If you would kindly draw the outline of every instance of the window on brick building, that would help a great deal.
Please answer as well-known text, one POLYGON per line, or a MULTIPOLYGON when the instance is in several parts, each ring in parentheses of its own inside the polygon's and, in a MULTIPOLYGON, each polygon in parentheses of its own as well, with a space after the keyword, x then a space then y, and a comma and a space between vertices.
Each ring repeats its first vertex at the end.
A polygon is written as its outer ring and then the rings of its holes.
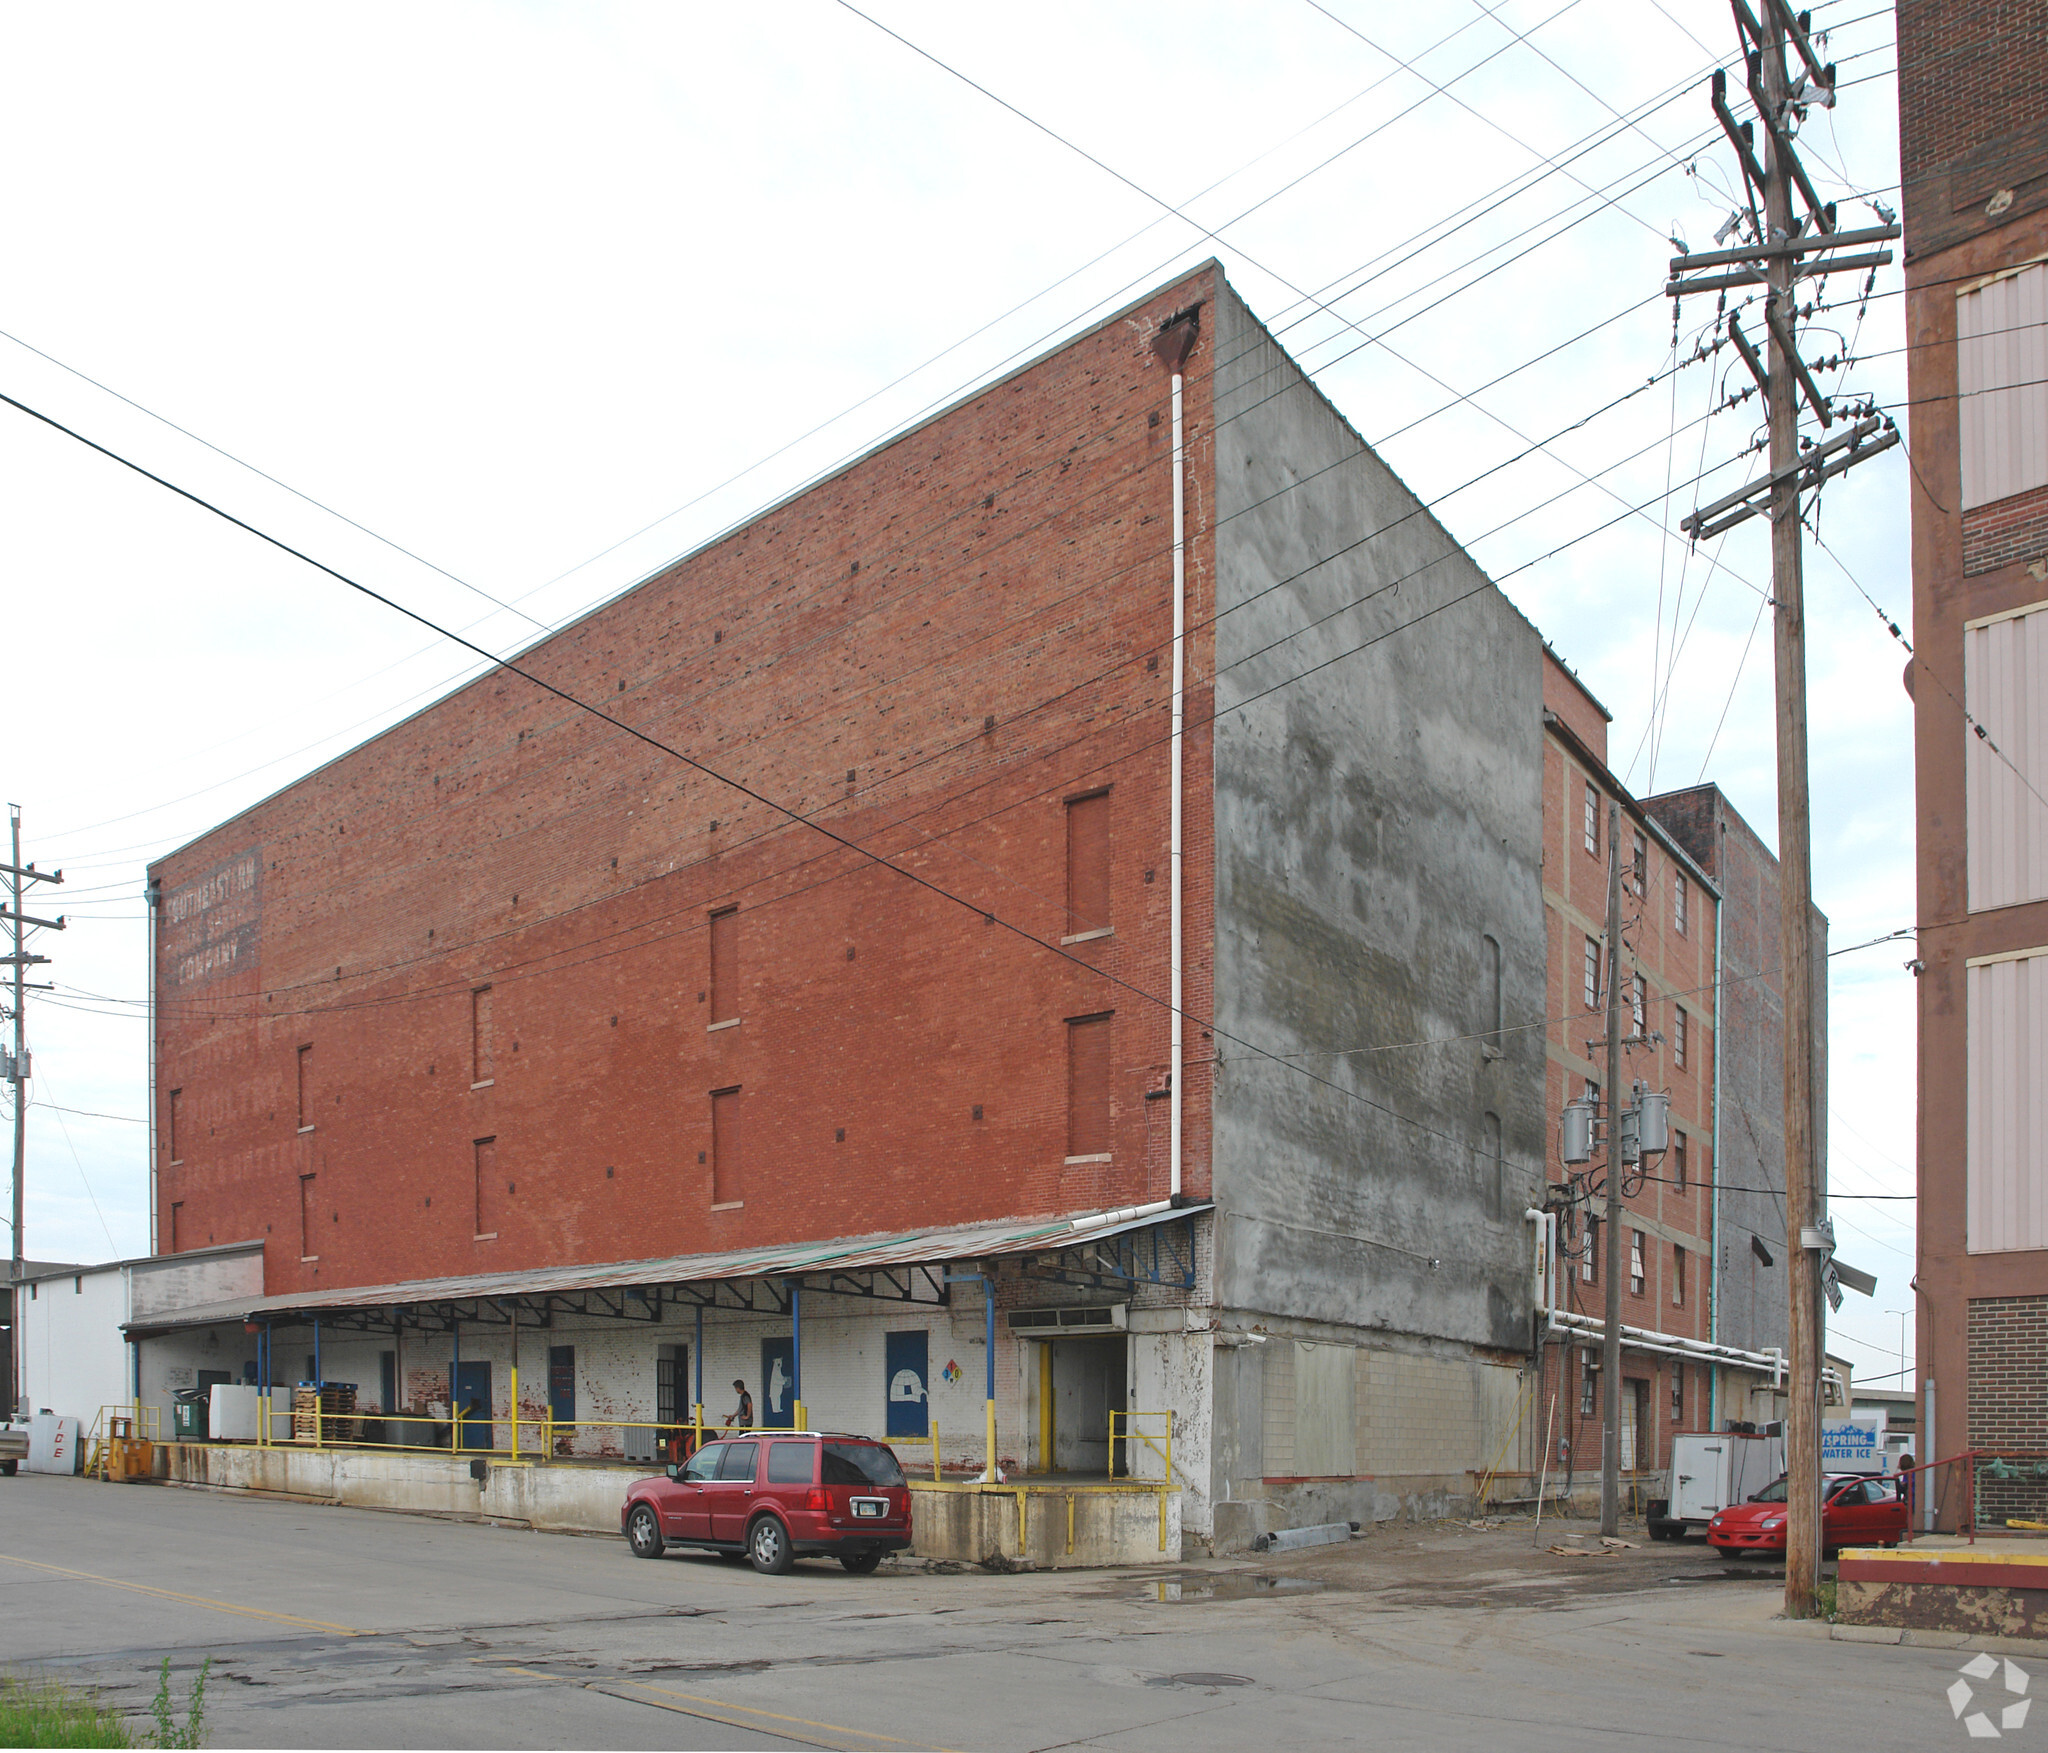
POLYGON ((170 1228, 169 1252, 174 1253, 181 1251, 182 1247, 181 1231, 182 1227, 182 1202, 172 1202, 170 1206, 170 1228))
POLYGON ((494 1045, 492 988, 487 985, 472 990, 472 1087, 479 1087, 494 1081, 494 1045))
POLYGON ((1598 795, 1594 786, 1588 782, 1584 791, 1583 818, 1583 841, 1585 852, 1597 856, 1599 851, 1599 828, 1600 816, 1598 795))
POLYGON ((1689 1016, 1682 1006, 1675 1006, 1673 1016, 1672 1048, 1675 1069, 1686 1069, 1689 1048, 1689 1016))
POLYGON ((1599 1358, 1598 1352, 1589 1348, 1581 1351, 1580 1389, 1579 1412, 1582 1417, 1593 1416, 1598 1408, 1599 1358))
POLYGON ((1688 1148, 1686 1135, 1675 1127, 1671 1133, 1671 1180, 1675 1192, 1684 1193, 1688 1186, 1688 1148))
POLYGON ((1585 1248, 1580 1261, 1580 1277, 1582 1282, 1596 1285, 1599 1281, 1601 1249, 1600 1220, 1588 1218, 1585 1248))
POLYGON ((1111 928, 1111 876, 1110 793, 1101 791, 1066 802, 1066 912, 1062 941, 1102 934, 1111 928))
POLYGON ((474 1234, 476 1239, 493 1239, 497 1233, 501 1201, 495 1159, 495 1136, 473 1140, 474 1212, 474 1234))
POLYGON ((1687 935, 1689 928, 1689 884, 1682 871, 1675 871, 1674 876, 1673 907, 1673 924, 1675 932, 1680 935, 1687 935))
POLYGON ((318 1255, 313 1240, 316 1230, 314 1222, 314 1191, 316 1176, 311 1174, 299 1176, 301 1240, 301 1261, 318 1260, 318 1255))
POLYGON ((311 1044, 303 1044, 296 1051, 296 1093, 298 1130, 309 1130, 313 1127, 312 1050, 311 1044))
POLYGON ((168 1159, 173 1165, 181 1162, 181 1109, 182 1089, 174 1089, 169 1092, 167 1108, 165 1147, 168 1159))
POLYGON ((710 947, 710 1027, 738 1021, 740 1016, 738 950, 738 908, 727 908, 711 915, 709 923, 710 947))
POLYGON ((1645 1288, 1645 1263, 1646 1239, 1644 1231, 1631 1229, 1630 1234, 1630 1252, 1629 1257, 1630 1289, 1631 1295, 1642 1296, 1645 1288))
POLYGON ((711 1166, 712 1200, 714 1206, 733 1206, 743 1203, 745 1146, 741 1087, 734 1087, 711 1092, 711 1166))
POLYGON ((1600 1009, 1601 966, 1602 955, 1600 942, 1588 936, 1584 941, 1582 980, 1584 1008, 1590 1012, 1600 1009))
POLYGON ((1501 1057, 1504 1050, 1504 988, 1502 951, 1498 938, 1484 933, 1481 940, 1480 1029, 1487 1036, 1482 1045, 1482 1057, 1489 1059, 1501 1057))
POLYGON ((1673 1307, 1683 1307, 1685 1303, 1688 1262, 1687 1250, 1682 1246, 1674 1244, 1673 1254, 1672 1303, 1673 1307))
POLYGON ((1635 893, 1639 896, 1646 895, 1648 878, 1648 843, 1646 835, 1638 829, 1634 834, 1631 874, 1635 893))
POLYGON ((1671 1425, 1675 1431, 1684 1424, 1684 1385, 1685 1365, 1673 1362, 1671 1376, 1671 1425))
POLYGON ((1644 1033, 1646 1024, 1646 989, 1644 976, 1639 972, 1631 976, 1630 993, 1631 1016, 1635 1033, 1639 1036, 1644 1033))
POLYGON ((1107 1160, 1112 1150, 1111 1103, 1111 1049, 1113 1012, 1069 1020, 1067 1024, 1068 1070, 1068 1161, 1107 1160))

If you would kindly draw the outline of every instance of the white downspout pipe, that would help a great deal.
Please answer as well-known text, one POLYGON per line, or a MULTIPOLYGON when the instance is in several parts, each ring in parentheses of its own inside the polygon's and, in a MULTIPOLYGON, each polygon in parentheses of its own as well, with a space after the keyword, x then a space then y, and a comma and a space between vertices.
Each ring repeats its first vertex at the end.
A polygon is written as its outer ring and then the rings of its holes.
POLYGON ((1170 1196, 1177 1201, 1182 1194, 1184 1025, 1183 1012, 1182 842, 1185 657, 1185 585, 1183 373, 1177 366, 1171 378, 1173 567, 1170 734, 1170 1019, 1169 1122, 1170 1196))
MULTIPOLYGON (((1723 1011, 1723 940, 1724 896, 1715 892, 1713 1067, 1713 1113, 1710 1152, 1711 1196, 1709 1294, 1709 1341, 1719 1344, 1723 1293, 1721 1198, 1723 1011)), ((1709 1368, 1709 1431, 1719 1431, 1722 1424, 1720 1397, 1720 1370, 1709 1368)))

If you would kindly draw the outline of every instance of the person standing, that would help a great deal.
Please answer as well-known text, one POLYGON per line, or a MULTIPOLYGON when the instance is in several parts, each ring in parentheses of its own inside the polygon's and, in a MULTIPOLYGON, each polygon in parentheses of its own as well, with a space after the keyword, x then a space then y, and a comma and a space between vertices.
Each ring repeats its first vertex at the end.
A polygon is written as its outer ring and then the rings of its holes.
POLYGON ((742 1379, 734 1379, 733 1386, 739 1397, 735 1410, 725 1419, 723 1428, 730 1429, 736 1426, 742 1430, 752 1429, 754 1425, 754 1411, 752 1399, 742 1379))

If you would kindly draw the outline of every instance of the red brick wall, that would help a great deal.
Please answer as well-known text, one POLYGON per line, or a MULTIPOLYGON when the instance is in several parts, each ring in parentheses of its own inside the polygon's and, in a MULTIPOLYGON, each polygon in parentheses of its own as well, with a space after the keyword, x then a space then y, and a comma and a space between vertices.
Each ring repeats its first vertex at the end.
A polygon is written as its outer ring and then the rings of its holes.
POLYGON ((2048 552, 2048 486, 2021 493, 1982 506, 1965 509, 1962 514, 1962 546, 1965 573, 1972 576, 2021 561, 2031 561, 2048 552))
MULTIPOLYGON (((557 1262, 626 1258, 1132 1203, 1166 1193, 1165 1014, 1167 985, 1167 701, 1171 571, 1168 385, 1148 346, 1160 319, 1207 294, 1205 269, 763 516, 527 654, 536 674, 972 902, 960 907, 513 676, 486 676, 160 863, 159 1102, 180 1089, 180 1162, 160 1164, 159 1199, 186 1246, 266 1235, 270 1291, 557 1262), (1004 927, 1054 943, 1064 934, 1065 798, 1109 785, 1113 935, 1055 954, 1004 927), (1111 1162, 1066 1166, 1066 1017, 1113 1010, 1111 1162), (744 1205, 711 1210, 711 1091, 743 1090, 744 1205), (710 912, 737 905, 739 1024, 707 1033, 710 912), (492 1241, 475 1240, 474 1141, 490 1136, 502 1188, 492 1241), (471 1088, 472 989, 490 983, 494 1077, 471 1088), (297 1125, 296 1052, 314 1046, 307 1131, 297 1125), (300 1176, 310 1174, 311 1255, 299 1265, 300 1176)), ((1185 828, 1188 1008, 1207 1015, 1212 937, 1208 640, 1192 639, 1185 828)), ((1210 615, 1208 336, 1188 360, 1190 625, 1210 615)), ((1207 1079, 1200 1026, 1188 1029, 1187 1189, 1208 1186, 1207 1079)))
POLYGON ((2039 1518, 2048 1507, 2048 1481, 2033 1477, 2034 1455, 2048 1456, 2048 1295, 1972 1298, 1968 1304, 1968 1423, 1970 1445, 2002 1456, 2026 1451, 2026 1459, 2015 1463, 2027 1477, 2003 1481, 1979 1471, 1978 1521, 1998 1527, 2009 1516, 2039 1518))

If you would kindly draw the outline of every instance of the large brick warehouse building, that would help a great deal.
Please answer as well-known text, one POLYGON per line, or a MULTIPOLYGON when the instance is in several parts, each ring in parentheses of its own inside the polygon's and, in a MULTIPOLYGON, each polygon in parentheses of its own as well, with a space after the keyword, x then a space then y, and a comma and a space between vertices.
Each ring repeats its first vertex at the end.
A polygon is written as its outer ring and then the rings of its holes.
MULTIPOLYGON (((202 1326, 229 1370, 348 1379, 380 1411, 454 1400, 521 1417, 581 1420, 566 1449, 637 1449, 602 1419, 671 1422, 745 1379, 764 1420, 922 1436, 973 1465, 1102 1471, 1114 1416, 1175 1417, 1172 1466, 1187 1534, 1231 1544, 1266 1526, 1467 1501, 1487 1466, 1539 1463, 1529 1399, 1547 1162, 1543 651, 1537 634, 1325 401, 1210 263, 743 526, 487 674, 155 865, 154 1249, 163 1254, 261 1241, 262 1293, 130 1326, 147 1384, 185 1369, 202 1326)), ((1142 1442, 1114 1464, 1157 1475, 1164 1457, 1142 1442)))

